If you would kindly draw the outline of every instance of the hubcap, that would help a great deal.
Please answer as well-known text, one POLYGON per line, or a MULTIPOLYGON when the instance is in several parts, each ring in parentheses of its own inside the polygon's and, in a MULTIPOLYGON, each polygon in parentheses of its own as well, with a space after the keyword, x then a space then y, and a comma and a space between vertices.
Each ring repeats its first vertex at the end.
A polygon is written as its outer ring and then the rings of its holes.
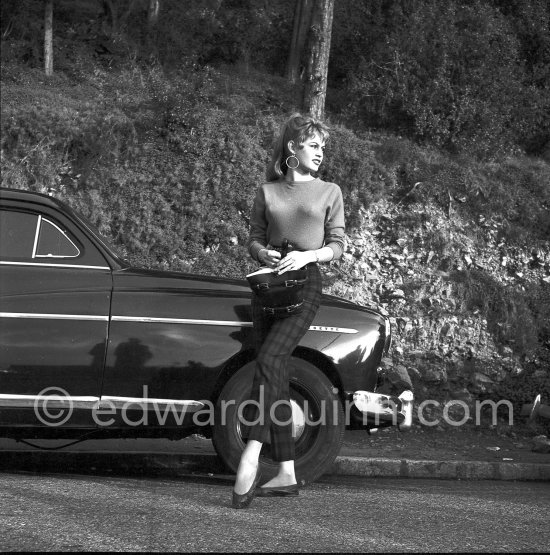
POLYGON ((291 399, 292 419, 292 435, 295 441, 299 439, 302 435, 304 431, 306 425, 305 416, 304 412, 301 406, 293 399, 291 399))

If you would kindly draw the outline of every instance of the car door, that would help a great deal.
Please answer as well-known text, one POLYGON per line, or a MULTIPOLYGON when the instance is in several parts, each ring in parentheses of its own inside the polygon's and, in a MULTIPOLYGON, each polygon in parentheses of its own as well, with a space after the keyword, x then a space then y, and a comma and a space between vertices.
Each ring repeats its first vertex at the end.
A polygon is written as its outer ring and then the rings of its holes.
POLYGON ((61 208, 33 202, 2 199, 0 212, 0 427, 47 427, 52 429, 62 427, 96 427, 92 412, 99 399, 108 331, 112 276, 108 262, 82 229, 61 208))
POLYGON ((113 272, 113 290, 111 323, 101 402, 107 413, 100 418, 114 427, 128 427, 145 426, 183 429, 188 426, 201 426, 213 421, 213 406, 208 402, 214 394, 217 381, 225 366, 243 351, 251 348, 250 302, 247 287, 245 295, 234 286, 225 288, 222 283, 212 283, 205 277, 132 268, 113 272))

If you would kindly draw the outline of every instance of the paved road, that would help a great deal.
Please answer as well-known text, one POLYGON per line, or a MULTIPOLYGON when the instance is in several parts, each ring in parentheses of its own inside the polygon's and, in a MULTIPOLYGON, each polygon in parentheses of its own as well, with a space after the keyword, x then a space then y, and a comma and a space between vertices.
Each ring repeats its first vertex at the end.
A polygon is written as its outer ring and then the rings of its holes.
POLYGON ((531 551, 546 552, 550 543, 550 483, 437 481, 396 479, 326 478, 302 491, 299 499, 256 499, 249 510, 235 511, 230 506, 231 483, 224 479, 190 478, 157 479, 149 477, 16 473, 0 472, 0 550, 81 551, 91 550, 146 551, 268 551, 272 552, 415 551, 531 551))

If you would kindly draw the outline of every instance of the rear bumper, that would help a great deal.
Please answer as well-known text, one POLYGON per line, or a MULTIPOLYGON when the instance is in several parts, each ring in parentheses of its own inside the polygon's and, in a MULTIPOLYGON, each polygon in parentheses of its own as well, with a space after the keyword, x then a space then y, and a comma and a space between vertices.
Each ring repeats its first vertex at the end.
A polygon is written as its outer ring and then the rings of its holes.
POLYGON ((405 431, 410 429, 412 425, 412 417, 414 398, 412 391, 406 390, 398 396, 393 396, 369 392, 360 390, 349 394, 349 400, 352 406, 351 415, 357 427, 363 427, 369 429, 391 426, 398 426, 401 430, 405 431))

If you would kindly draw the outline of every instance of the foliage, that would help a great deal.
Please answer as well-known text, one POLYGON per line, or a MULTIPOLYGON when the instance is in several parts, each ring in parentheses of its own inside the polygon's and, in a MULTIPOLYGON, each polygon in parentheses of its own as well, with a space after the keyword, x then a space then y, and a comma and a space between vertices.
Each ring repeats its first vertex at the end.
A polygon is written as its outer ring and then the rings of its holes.
MULTIPOLYGON (((344 0, 335 4, 327 107, 351 124, 389 130, 457 152, 487 158, 522 147, 532 153, 550 155, 550 5, 544 0, 447 0, 374 0, 367 2, 344 0)), ((162 0, 158 24, 154 32, 147 25, 147 1, 117 0, 107 3, 96 0, 57 0, 55 10, 55 66, 69 73, 86 73, 91 57, 107 68, 123 65, 127 57, 144 64, 154 60, 166 69, 223 64, 236 64, 248 71, 259 69, 283 75, 288 55, 295 5, 291 0, 276 0, 261 3, 250 0, 162 0)), ((43 4, 41 0, 7 0, 1 4, 2 55, 39 68, 42 62, 42 30, 43 4)))
POLYGON ((283 72, 285 59, 279 53, 287 48, 286 38, 291 31, 293 4, 292 0, 274 0, 264 3, 259 3, 252 0, 186 0, 184 4, 179 0, 162 0, 157 28, 152 38, 147 27, 147 2, 119 2, 119 10, 130 12, 123 25, 118 31, 133 46, 137 57, 147 58, 152 55, 166 68, 181 67, 182 63, 205 65, 224 63, 236 63, 283 72))
MULTIPOLYGON (((540 68, 526 68, 525 55, 512 16, 506 16, 490 2, 479 0, 467 2, 439 2, 435 0, 421 2, 376 0, 368 3, 346 3, 346 19, 340 14, 341 24, 335 27, 336 53, 331 67, 348 91, 348 104, 344 109, 350 118, 359 113, 366 124, 378 128, 392 128, 436 145, 482 157, 508 151, 517 144, 542 147, 549 139, 548 99, 550 59, 541 56, 540 68), (349 59, 342 64, 344 52, 349 59), (538 76, 538 82, 531 77, 535 72, 538 76)), ((538 13, 548 25, 548 8, 539 3, 536 8, 517 10, 522 13, 538 13)), ((536 33, 542 34, 544 23, 538 22, 536 33)))
POLYGON ((454 273, 453 277, 458 286, 458 296, 462 298, 464 304, 462 308, 465 312, 472 312, 477 311, 488 320, 488 328, 499 345, 508 346, 514 351, 525 356, 534 355, 540 340, 532 331, 536 329, 542 330, 549 323, 544 321, 545 317, 536 311, 536 303, 540 291, 532 288, 526 292, 519 287, 510 287, 497 282, 491 275, 478 269, 473 269, 454 273))
POLYGON ((16 107, 8 107, 2 111, 2 153, 7 156, 4 179, 16 186, 29 186, 34 189, 44 191, 50 188, 55 188, 62 179, 69 174, 71 168, 78 168, 79 177, 86 182, 95 166, 105 164, 116 164, 121 157, 125 157, 132 150, 136 137, 133 124, 121 111, 111 106, 99 106, 90 102, 61 106, 53 102, 53 98, 49 98, 46 102, 29 105, 24 113, 18 112, 16 107))
MULTIPOLYGON (((299 91, 277 75, 284 65, 292 12, 290 0, 271 2, 198 2, 163 1, 157 39, 152 45, 146 29, 145 2, 137 2, 113 35, 98 1, 56 2, 57 71, 51 80, 42 76, 40 40, 41 1, 2 2, 2 74, 1 163, 2 185, 43 191, 52 188, 71 205, 91 218, 137 265, 240 277, 253 266, 246 249, 249 213, 256 187, 262 182, 272 140, 280 122, 299 105, 299 91)), ((439 310, 483 314, 496 341, 526 359, 547 348, 550 331, 547 285, 522 280, 509 283, 491 272, 491 264, 463 267, 463 250, 494 251, 496 256, 547 248, 550 235, 550 165, 542 159, 515 154, 499 155, 517 143, 536 152, 548 137, 547 124, 548 60, 544 2, 453 1, 447 3, 374 0, 368 3, 337 2, 332 70, 333 101, 329 115, 331 133, 320 177, 339 184, 344 192, 348 233, 352 237, 371 212, 373 238, 383 231, 390 243, 377 243, 368 264, 378 261, 382 269, 386 252, 410 257, 427 266, 425 275, 407 274, 394 284, 405 291, 412 312, 445 291, 439 310), (401 255, 401 244, 410 250, 401 255)), ((342 264, 332 265, 333 281, 343 277, 348 264, 359 281, 365 270, 351 253, 342 264)), ((500 273, 516 275, 518 269, 510 265, 500 273)), ((114 2, 124 12, 130 2, 114 2)))
POLYGON ((393 137, 382 140, 373 147, 377 158, 390 178, 388 182, 393 184, 385 190, 392 194, 394 201, 407 205, 416 202, 424 203, 434 201, 449 214, 456 213, 465 220, 478 225, 483 221, 494 220, 498 222, 500 239, 522 245, 531 240, 550 241, 550 166, 542 160, 515 156, 505 156, 494 162, 481 162, 465 156, 452 156, 427 147, 420 147, 409 140, 393 137))
POLYGON ((367 207, 373 202, 383 197, 386 193, 386 189, 391 186, 392 179, 386 168, 377 160, 374 151, 374 144, 370 141, 355 134, 351 131, 342 126, 334 126, 331 130, 326 152, 326 158, 321 170, 320 176, 326 180, 338 183, 342 189, 347 212, 347 220, 349 225, 353 226, 358 223, 359 209, 363 207, 367 207))

